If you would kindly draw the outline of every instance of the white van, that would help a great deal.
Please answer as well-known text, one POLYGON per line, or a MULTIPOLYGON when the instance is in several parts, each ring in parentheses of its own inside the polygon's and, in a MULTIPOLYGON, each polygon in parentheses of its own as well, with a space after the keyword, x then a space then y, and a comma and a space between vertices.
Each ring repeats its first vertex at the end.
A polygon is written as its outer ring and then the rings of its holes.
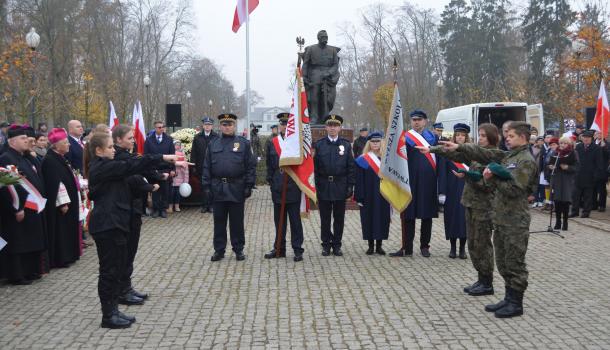
POLYGON ((446 134, 453 134, 453 126, 458 123, 463 123, 469 125, 471 129, 470 138, 476 142, 478 135, 478 125, 485 123, 492 123, 496 125, 500 131, 504 122, 509 120, 514 121, 525 121, 529 123, 538 130, 538 135, 544 135, 544 129, 543 108, 541 104, 529 105, 527 103, 513 102, 498 102, 494 103, 482 103, 466 105, 442 110, 437 113, 436 123, 442 123, 446 134))

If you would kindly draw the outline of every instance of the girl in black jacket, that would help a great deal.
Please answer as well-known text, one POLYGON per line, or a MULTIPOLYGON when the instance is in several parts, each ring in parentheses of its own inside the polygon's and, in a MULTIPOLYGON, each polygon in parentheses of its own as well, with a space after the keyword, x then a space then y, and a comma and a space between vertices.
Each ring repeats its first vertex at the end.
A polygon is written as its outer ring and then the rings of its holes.
POLYGON ((103 314, 101 328, 129 328, 134 321, 136 317, 128 316, 119 311, 117 302, 120 290, 120 278, 125 264, 126 254, 126 236, 130 231, 131 209, 129 184, 126 179, 131 175, 142 173, 159 164, 162 160, 168 162, 175 163, 176 155, 146 155, 142 157, 123 160, 114 160, 115 151, 112 139, 108 133, 94 133, 84 148, 84 173, 89 182, 89 195, 94 204, 89 223, 89 230, 96 243, 100 267, 99 270, 98 291, 103 314))

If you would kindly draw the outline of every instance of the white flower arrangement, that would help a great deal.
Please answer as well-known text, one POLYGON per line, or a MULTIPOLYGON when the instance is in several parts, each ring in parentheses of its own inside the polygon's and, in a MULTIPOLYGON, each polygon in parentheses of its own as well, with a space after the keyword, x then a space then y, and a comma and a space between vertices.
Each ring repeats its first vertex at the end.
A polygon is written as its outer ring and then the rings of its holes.
POLYGON ((173 139, 181 142, 183 150, 185 154, 186 159, 190 161, 190 157, 192 148, 192 144, 195 136, 197 133, 196 129, 190 128, 184 128, 175 132, 170 135, 173 139))

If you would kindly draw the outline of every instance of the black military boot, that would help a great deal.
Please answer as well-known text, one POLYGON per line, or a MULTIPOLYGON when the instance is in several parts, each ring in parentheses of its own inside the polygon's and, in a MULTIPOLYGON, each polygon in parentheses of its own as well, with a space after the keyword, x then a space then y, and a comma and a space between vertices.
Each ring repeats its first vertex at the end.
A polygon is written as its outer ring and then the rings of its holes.
POLYGON ((508 297, 507 301, 508 303, 503 307, 495 311, 494 315, 498 318, 509 318, 523 315, 523 295, 524 293, 511 288, 507 288, 508 297))
POLYGON ((485 311, 490 312, 494 312, 502 308, 508 304, 508 300, 507 300, 509 292, 509 288, 505 286, 505 298, 497 303, 493 304, 486 305, 485 307, 485 311))
POLYGON ((144 299, 136 296, 129 290, 125 292, 118 298, 118 303, 122 305, 143 305, 144 303, 144 299))
POLYGON ((106 302, 102 304, 102 314, 103 314, 102 318, 101 327, 104 328, 116 329, 129 328, 132 323, 125 319, 120 317, 115 307, 116 304, 112 302, 106 302))
POLYGON ((373 255, 374 253, 374 240, 368 240, 368 244, 369 246, 367 252, 366 250, 366 255, 373 255))
POLYGON ((493 280, 493 276, 481 276, 478 285, 473 287, 469 289, 468 294, 472 296, 494 295, 494 291, 492 282, 493 280))
POLYGON ((130 285, 129 290, 132 294, 144 300, 148 299, 148 293, 143 293, 138 291, 134 289, 132 285, 130 285))
POLYGON ((383 241, 381 240, 377 240, 376 243, 376 253, 379 255, 386 255, 386 252, 383 250, 382 245, 383 241))
POLYGON ((472 284, 468 286, 464 287, 463 291, 466 293, 468 293, 474 288, 475 288, 480 285, 480 280, 478 280, 472 284))

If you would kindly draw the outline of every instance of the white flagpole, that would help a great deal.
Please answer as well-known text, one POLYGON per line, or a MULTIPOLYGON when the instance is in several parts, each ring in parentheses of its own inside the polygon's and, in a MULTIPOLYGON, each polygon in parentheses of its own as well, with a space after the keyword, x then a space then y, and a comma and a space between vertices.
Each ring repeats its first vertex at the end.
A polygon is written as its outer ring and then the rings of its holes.
POLYGON ((246 125, 247 133, 247 137, 248 141, 250 138, 250 112, 251 108, 250 103, 251 103, 250 98, 250 72, 249 49, 249 0, 246 0, 246 60, 246 105, 247 103, 246 119, 247 127, 246 125))

